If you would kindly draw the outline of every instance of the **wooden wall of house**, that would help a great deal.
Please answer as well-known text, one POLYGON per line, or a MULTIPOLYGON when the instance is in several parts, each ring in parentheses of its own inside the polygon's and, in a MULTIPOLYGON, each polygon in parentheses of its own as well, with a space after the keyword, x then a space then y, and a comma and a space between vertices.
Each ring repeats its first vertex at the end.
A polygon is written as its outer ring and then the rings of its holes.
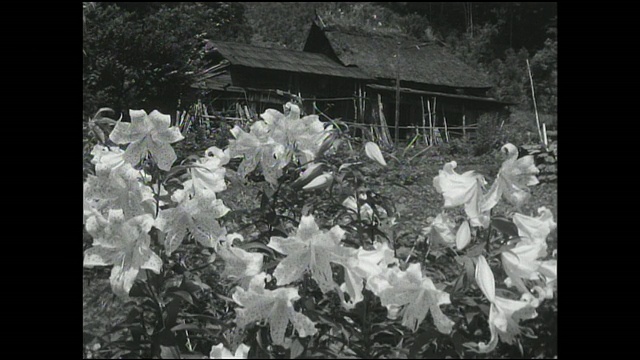
MULTIPOLYGON (((401 141, 413 138, 417 130, 405 127, 423 127, 423 115, 422 99, 424 99, 425 126, 429 126, 429 120, 428 116, 429 108, 426 102, 430 101, 432 115, 431 119, 434 127, 444 127, 446 118, 447 127, 470 127, 463 132, 460 128, 450 130, 450 135, 454 137, 474 132, 479 118, 483 114, 488 113, 504 117, 508 112, 505 106, 489 102, 436 96, 421 95, 401 93, 399 113, 400 117, 399 126, 399 137, 401 141), (435 97, 435 109, 433 107, 435 97)), ((377 95, 380 94, 383 106, 383 113, 388 125, 390 133, 394 136, 395 128, 395 93, 390 91, 382 91, 378 92, 370 91, 369 101, 377 107, 377 95)), ((369 115, 367 122, 374 122, 377 120, 369 115)))

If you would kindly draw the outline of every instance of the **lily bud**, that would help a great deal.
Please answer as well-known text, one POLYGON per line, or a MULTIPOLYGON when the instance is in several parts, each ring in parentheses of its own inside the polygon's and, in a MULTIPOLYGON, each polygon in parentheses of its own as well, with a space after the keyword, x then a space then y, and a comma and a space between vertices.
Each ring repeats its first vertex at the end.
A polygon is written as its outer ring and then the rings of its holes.
POLYGON ((294 189, 299 189, 308 184, 313 180, 322 174, 324 167, 322 163, 311 163, 305 170, 301 172, 300 177, 291 184, 294 189))
POLYGON ((302 188, 305 190, 314 190, 323 189, 331 185, 333 178, 333 176, 329 173, 326 173, 326 172, 321 175, 317 177, 302 188))
POLYGON ((463 249, 469 244, 471 237, 470 233, 470 229, 468 221, 464 221, 459 228, 456 235, 456 245, 459 251, 463 249))
POLYGON ((377 162, 383 166, 387 165, 377 144, 376 144, 372 142, 367 142, 365 145, 365 154, 371 159, 377 162))

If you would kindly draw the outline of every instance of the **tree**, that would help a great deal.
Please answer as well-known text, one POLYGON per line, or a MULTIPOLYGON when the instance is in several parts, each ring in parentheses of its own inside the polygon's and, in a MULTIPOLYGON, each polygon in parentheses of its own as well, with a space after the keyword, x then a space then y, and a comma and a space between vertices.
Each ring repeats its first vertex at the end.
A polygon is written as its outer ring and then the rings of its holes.
POLYGON ((85 29, 83 41, 83 108, 85 115, 92 114, 101 107, 110 107, 120 111, 128 109, 157 109, 164 113, 171 113, 176 109, 179 98, 191 83, 191 74, 202 66, 204 51, 203 42, 204 38, 247 42, 251 33, 244 23, 244 8, 240 3, 100 3, 93 7, 84 7, 85 29))

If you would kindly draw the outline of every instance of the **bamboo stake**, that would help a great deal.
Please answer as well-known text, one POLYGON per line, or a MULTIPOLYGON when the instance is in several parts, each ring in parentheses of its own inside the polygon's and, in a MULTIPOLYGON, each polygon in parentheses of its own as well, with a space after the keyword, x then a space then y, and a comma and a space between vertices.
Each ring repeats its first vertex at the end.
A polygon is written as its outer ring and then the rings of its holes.
POLYGON ((427 103, 429 118, 429 133, 430 145, 433 145, 434 143, 433 132, 433 125, 431 108, 430 101, 431 100, 427 99, 427 103))
POLYGON ((400 95, 400 71, 399 67, 400 49, 400 42, 397 43, 396 60, 396 95, 395 118, 395 144, 397 145, 399 141, 399 117, 400 95))
POLYGON ((356 100, 354 97, 353 101, 354 111, 354 120, 357 124, 358 122, 358 105, 356 100))
POLYGON ((463 114, 462 121, 462 126, 463 138, 466 139, 466 114, 463 114))
MULTIPOLYGON (((433 116, 434 116, 433 120, 434 132, 437 127, 437 98, 435 97, 432 99, 434 100, 433 111, 433 116)), ((434 134, 434 139, 435 137, 435 132, 434 134)), ((437 146, 437 143, 436 144, 437 146)))
POLYGON ((387 146, 392 144, 391 143, 391 136, 386 119, 383 112, 383 105, 381 100, 381 96, 379 93, 378 95, 379 113, 381 125, 382 128, 383 140, 387 146))
POLYGON ((537 127, 541 143, 542 142, 544 141, 540 127, 540 123, 538 114, 536 101, 535 98, 534 87, 530 66, 528 59, 526 59, 526 62, 531 85, 532 95, 536 120, 537 127))
POLYGON ((546 127, 546 123, 543 123, 542 128, 543 133, 543 137, 545 148, 549 147, 548 146, 548 141, 546 127))
POLYGON ((425 142, 426 145, 429 145, 429 139, 426 133, 426 117, 424 103, 424 97, 421 96, 421 100, 422 116, 422 122, 423 126, 422 128, 422 132, 425 142))
POLYGON ((445 132, 446 142, 449 143, 449 135, 447 126, 446 115, 445 116, 443 112, 444 126, 445 132))

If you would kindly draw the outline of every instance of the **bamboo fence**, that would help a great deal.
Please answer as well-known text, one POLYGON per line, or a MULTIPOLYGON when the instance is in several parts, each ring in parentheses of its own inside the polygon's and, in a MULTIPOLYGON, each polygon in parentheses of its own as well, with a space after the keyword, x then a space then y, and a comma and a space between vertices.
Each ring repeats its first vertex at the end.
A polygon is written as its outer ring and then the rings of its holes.
MULTIPOLYGON (((421 125, 419 119, 411 126, 389 125, 384 114, 384 107, 381 94, 377 94, 377 101, 373 104, 365 91, 359 86, 352 97, 320 98, 299 98, 303 102, 313 102, 313 113, 322 113, 316 106, 316 101, 349 101, 354 104, 353 121, 345 119, 340 119, 341 122, 362 132, 363 136, 379 143, 383 146, 390 148, 394 146, 394 138, 391 133, 392 128, 394 133, 401 129, 413 130, 424 138, 425 144, 429 146, 438 145, 436 138, 444 132, 444 138, 440 140, 451 141, 450 133, 466 137, 469 130, 478 130, 477 124, 467 125, 465 115, 462 116, 462 126, 449 126, 443 110, 442 117, 436 116, 437 106, 437 98, 427 99, 420 97, 422 110, 421 125), (372 121, 366 122, 365 118, 368 110, 366 106, 369 106, 372 121), (442 118, 442 126, 437 124, 437 118, 442 118)), ((176 112, 176 123, 185 135, 193 126, 200 126, 211 120, 239 123, 247 123, 256 118, 257 114, 246 106, 236 102, 235 116, 210 115, 205 104, 199 100, 196 104, 192 105, 188 110, 176 112)), ((279 94, 286 92, 273 90, 279 94)))

